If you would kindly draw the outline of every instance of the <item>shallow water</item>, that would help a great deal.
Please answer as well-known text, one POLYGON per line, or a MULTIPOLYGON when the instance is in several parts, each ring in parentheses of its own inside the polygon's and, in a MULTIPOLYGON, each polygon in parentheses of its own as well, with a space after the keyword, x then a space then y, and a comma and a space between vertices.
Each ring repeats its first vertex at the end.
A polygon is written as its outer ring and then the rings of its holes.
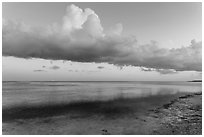
POLYGON ((24 104, 36 104, 59 103, 64 103, 76 101, 89 100, 107 100, 119 98, 135 98, 146 97, 156 95, 164 95, 175 94, 183 92, 200 92, 202 89, 202 83, 184 82, 3 82, 2 87, 3 90, 2 97, 3 102, 2 103, 4 108, 11 106, 19 105, 24 104))

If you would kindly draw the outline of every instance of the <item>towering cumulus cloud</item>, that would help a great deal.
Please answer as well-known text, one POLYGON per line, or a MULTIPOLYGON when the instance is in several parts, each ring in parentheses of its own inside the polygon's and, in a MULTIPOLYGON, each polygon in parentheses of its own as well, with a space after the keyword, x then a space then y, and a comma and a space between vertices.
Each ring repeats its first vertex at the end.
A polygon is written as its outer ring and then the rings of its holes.
POLYGON ((23 23, 16 22, 5 20, 3 20, 3 43, 2 48, 3 56, 13 56, 23 58, 39 58, 57 60, 68 60, 80 62, 105 62, 121 66, 127 65, 144 67, 159 70, 163 69, 179 71, 202 71, 202 58, 201 47, 202 43, 192 40, 190 44, 184 47, 176 49, 167 49, 159 47, 156 42, 151 42, 150 44, 140 45, 134 37, 121 35, 123 28, 122 24, 117 24, 105 33, 101 24, 101 22, 97 14, 93 10, 86 8, 88 9, 83 10, 74 5, 71 5, 66 8, 66 13, 62 20, 62 24, 52 24, 43 29, 30 26, 23 23))

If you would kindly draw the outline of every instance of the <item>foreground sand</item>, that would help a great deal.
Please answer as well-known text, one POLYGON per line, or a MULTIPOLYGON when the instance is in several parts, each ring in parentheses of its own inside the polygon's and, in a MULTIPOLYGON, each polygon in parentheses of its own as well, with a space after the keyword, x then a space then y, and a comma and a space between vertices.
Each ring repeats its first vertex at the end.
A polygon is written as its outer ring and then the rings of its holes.
POLYGON ((37 106, 20 106, 15 108, 3 109, 3 115, 2 134, 31 134, 29 135, 37 134, 86 134, 157 134, 202 134, 202 97, 201 93, 189 94, 180 93, 182 94, 170 95, 160 95, 141 98, 134 98, 126 99, 120 98, 108 101, 97 101, 81 102, 69 104, 64 104, 37 106))

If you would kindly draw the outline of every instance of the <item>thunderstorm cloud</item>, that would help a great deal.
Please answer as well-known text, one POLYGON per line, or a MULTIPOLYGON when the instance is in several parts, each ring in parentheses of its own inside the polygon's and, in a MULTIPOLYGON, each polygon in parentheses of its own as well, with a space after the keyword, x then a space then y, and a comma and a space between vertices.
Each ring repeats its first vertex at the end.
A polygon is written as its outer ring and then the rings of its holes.
MULTIPOLYGON (((68 5, 66 11, 65 15, 62 19, 62 22, 58 24, 51 24, 44 28, 39 28, 30 26, 22 22, 19 22, 3 19, 2 46, 2 52, 3 56, 12 56, 22 58, 38 58, 56 60, 66 60, 80 62, 92 62, 99 63, 104 62, 120 66, 136 66, 155 69, 161 72, 159 73, 169 73, 175 71, 202 71, 202 42, 197 42, 193 39, 189 45, 175 49, 167 49, 159 47, 157 43, 153 41, 148 44, 139 44, 134 36, 127 36, 123 35, 123 27, 121 23, 117 24, 107 31, 105 31, 101 24, 100 18, 98 16, 93 10, 88 8, 83 10, 74 5, 68 5)), ((56 67, 52 69, 60 69, 56 67)))

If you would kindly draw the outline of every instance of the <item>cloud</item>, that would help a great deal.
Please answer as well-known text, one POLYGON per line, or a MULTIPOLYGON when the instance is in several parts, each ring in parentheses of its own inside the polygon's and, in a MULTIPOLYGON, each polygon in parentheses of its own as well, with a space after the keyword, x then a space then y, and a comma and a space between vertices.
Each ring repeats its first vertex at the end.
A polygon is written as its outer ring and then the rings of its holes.
POLYGON ((106 67, 102 66, 99 66, 96 68, 100 69, 104 69, 106 67))
POLYGON ((161 74, 174 74, 178 73, 178 72, 172 69, 157 69, 155 70, 161 74))
POLYGON ((82 29, 88 34, 95 37, 98 36, 96 37, 100 36, 99 37, 103 35, 103 29, 101 25, 100 20, 97 15, 94 11, 88 8, 87 7, 84 11, 78 7, 74 5, 69 5, 71 6, 67 6, 66 13, 66 14, 63 18, 63 30, 66 34, 70 34, 70 33, 75 31, 78 30, 82 29))
POLYGON ((53 66, 49 68, 55 70, 57 70, 61 68, 58 66, 53 66))
POLYGON ((157 42, 153 41, 147 44, 140 45, 134 36, 126 36, 122 34, 123 28, 122 24, 117 24, 110 29, 111 30, 104 31, 98 16, 94 11, 88 8, 83 10, 74 5, 69 5, 66 10, 66 13, 62 20, 62 24, 52 24, 45 28, 38 28, 27 25, 23 23, 16 22, 3 19, 2 44, 2 52, 3 56, 11 56, 23 58, 39 58, 55 60, 66 60, 80 62, 94 62, 99 63, 104 62, 120 66, 136 66, 149 68, 153 68, 157 70, 165 69, 179 71, 202 71, 202 42, 197 42, 193 39, 190 44, 184 47, 175 49, 170 49, 160 48, 157 42))
POLYGON ((153 71, 155 70, 151 68, 148 68, 140 67, 141 70, 146 72, 153 71))
POLYGON ((143 71, 150 72, 154 71, 159 73, 162 74, 175 74, 178 72, 173 69, 161 69, 149 68, 141 67, 139 68, 143 71))
POLYGON ((44 70, 33 70, 33 72, 47 72, 44 70))

